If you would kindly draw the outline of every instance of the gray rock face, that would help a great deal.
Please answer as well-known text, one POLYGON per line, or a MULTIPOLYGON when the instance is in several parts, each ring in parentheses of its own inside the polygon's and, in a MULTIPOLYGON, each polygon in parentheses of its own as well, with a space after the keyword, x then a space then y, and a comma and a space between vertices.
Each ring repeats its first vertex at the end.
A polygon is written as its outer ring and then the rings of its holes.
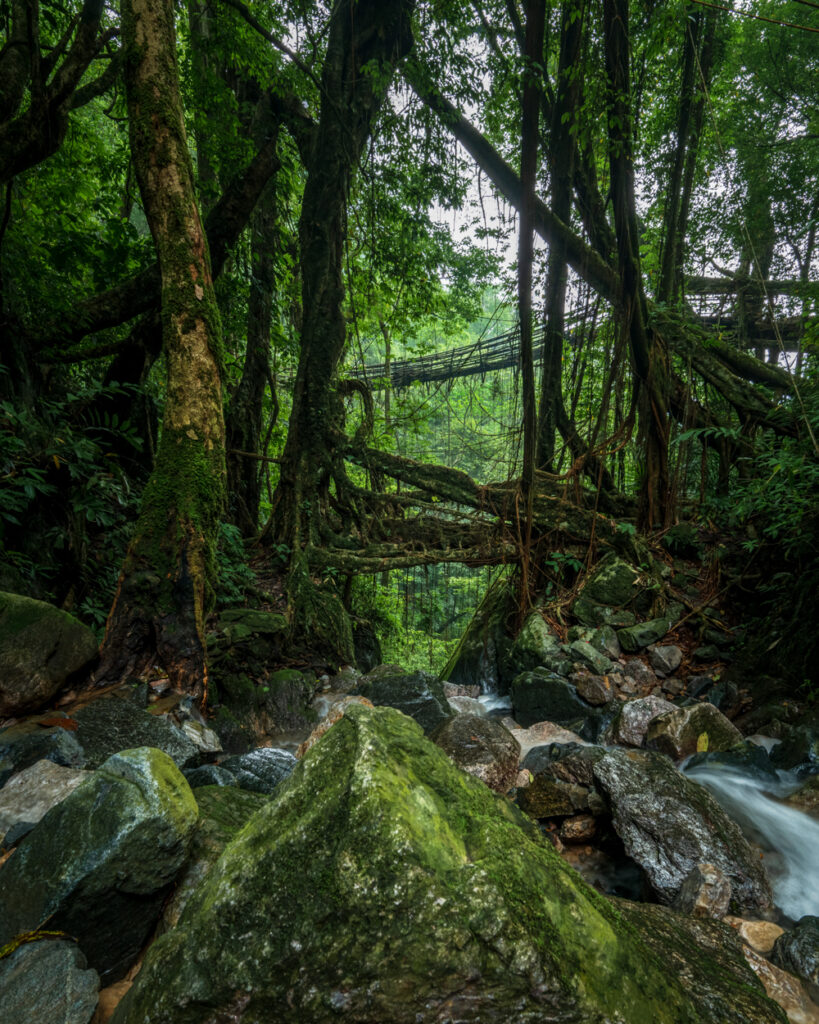
POLYGON ((0 845, 11 829, 24 823, 35 824, 53 807, 70 794, 89 775, 85 771, 60 766, 43 759, 13 777, 0 792, 0 845))
POLYGON ((159 750, 143 748, 114 755, 65 799, 50 810, 0 869, 0 904, 5 909, 0 921, 0 947, 20 933, 44 926, 73 935, 88 960, 107 984, 122 976, 132 964, 159 913, 164 896, 185 859, 188 842, 197 820, 198 810, 190 788, 171 759, 159 750))
POLYGON ((619 714, 610 727, 611 740, 615 743, 633 747, 643 746, 647 732, 652 721, 659 716, 675 711, 675 705, 656 695, 649 696, 628 701, 623 704, 619 714))
POLYGON ((35 710, 48 702, 70 677, 89 667, 97 656, 97 642, 92 631, 67 613, 43 602, 9 593, 0 593, 0 718, 35 710))
POLYGON ((667 676, 673 674, 681 664, 683 655, 681 650, 677 645, 671 644, 666 645, 651 645, 648 649, 649 657, 653 668, 657 671, 661 671, 667 676))
POLYGON ((717 709, 709 703, 675 709, 667 714, 653 719, 646 734, 646 746, 650 749, 658 750, 674 759, 681 759, 699 751, 716 751, 725 750, 742 742, 742 736, 737 728, 717 709))
POLYGON ((504 794, 514 785, 518 772, 520 745, 507 729, 495 720, 487 717, 467 714, 461 714, 441 724, 430 737, 462 770, 486 783, 489 788, 504 794))
POLYGON ((84 752, 86 768, 97 768, 116 752, 143 747, 152 747, 166 752, 180 768, 193 768, 201 762, 200 748, 177 726, 165 718, 156 716, 117 696, 111 696, 95 700, 74 714, 77 725, 76 737, 84 752))
POLYGON ((680 890, 674 900, 673 907, 680 912, 695 917, 712 917, 720 920, 728 913, 731 896, 731 883, 726 874, 713 864, 699 864, 694 867, 685 879, 680 890))
POLYGON ((773 950, 772 959, 778 966, 797 975, 815 986, 819 986, 819 916, 803 916, 791 931, 786 932, 776 940, 773 950))
POLYGON ((85 762, 85 754, 74 733, 60 728, 43 729, 34 723, 24 722, 6 729, 0 732, 0 786, 2 786, 15 774, 41 760, 48 760, 63 767, 81 768, 85 762))
POLYGON ((767 909, 772 903, 771 889, 762 862, 751 850, 740 829, 706 790, 684 776, 662 755, 646 751, 610 749, 593 765, 594 778, 611 806, 613 822, 629 856, 643 867, 653 888, 662 902, 671 903, 679 892, 686 877, 698 863, 712 863, 729 877, 732 887, 732 910, 757 912, 767 909))
POLYGON ((375 706, 389 706, 401 711, 418 722, 428 735, 452 715, 440 681, 434 674, 424 672, 406 673, 396 666, 381 666, 363 679, 354 692, 372 701, 375 706))
POLYGON ((542 721, 549 721, 570 728, 585 738, 593 738, 596 734, 600 718, 600 711, 582 700, 575 689, 567 680, 547 671, 540 670, 522 674, 515 678, 510 689, 514 718, 525 728, 542 721))
POLYGON ((290 752, 275 748, 258 748, 247 753, 229 758, 221 763, 220 769, 233 775, 239 787, 244 790, 262 794, 271 794, 285 778, 291 774, 297 762, 295 756, 290 752))
POLYGON ((87 969, 85 957, 75 943, 62 940, 48 939, 22 945, 0 962, 0 1020, 5 1024, 88 1024, 95 1011, 98 996, 99 978, 96 971, 87 969))

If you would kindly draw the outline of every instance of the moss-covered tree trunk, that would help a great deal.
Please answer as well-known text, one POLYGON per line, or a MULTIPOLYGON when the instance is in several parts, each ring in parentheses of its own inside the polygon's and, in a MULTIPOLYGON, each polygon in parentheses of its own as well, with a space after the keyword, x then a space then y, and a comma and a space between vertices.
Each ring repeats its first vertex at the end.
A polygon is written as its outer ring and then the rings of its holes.
POLYGON ((162 336, 167 365, 167 391, 161 439, 154 471, 147 485, 137 526, 121 573, 117 595, 108 622, 97 681, 107 682, 144 669, 156 659, 178 687, 202 697, 207 689, 203 622, 213 568, 213 549, 224 498, 224 426, 222 404, 220 323, 213 291, 208 248, 194 194, 192 166, 186 139, 178 82, 172 0, 122 0, 122 30, 132 155, 160 266, 162 336))
POLYGON ((333 386, 346 335, 343 301, 342 261, 346 227, 346 209, 352 175, 370 132, 372 122, 387 92, 395 65, 408 51, 412 42, 410 20, 415 0, 335 0, 331 15, 327 51, 322 72, 320 117, 307 163, 307 174, 299 226, 303 314, 300 355, 280 479, 274 498, 273 534, 279 542, 288 544, 294 552, 319 542, 320 523, 328 509, 331 484, 337 509, 345 503, 345 481, 342 459, 333 451, 341 422, 340 399, 333 386))

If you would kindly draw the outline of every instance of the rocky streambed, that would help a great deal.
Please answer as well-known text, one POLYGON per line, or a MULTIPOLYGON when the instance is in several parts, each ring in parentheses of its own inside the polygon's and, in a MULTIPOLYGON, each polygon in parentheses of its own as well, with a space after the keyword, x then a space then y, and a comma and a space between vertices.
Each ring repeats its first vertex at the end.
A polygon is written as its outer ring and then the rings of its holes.
MULTIPOLYGON (((646 603, 631 625, 577 625, 573 638, 560 633, 537 609, 516 637, 467 635, 447 680, 389 665, 327 677, 275 666, 282 626, 273 613, 237 609, 217 622, 211 639, 216 713, 207 721, 158 676, 91 699, 70 693, 70 674, 58 682, 48 711, 19 713, 0 733, 0 1020, 65 1024, 183 1024, 351 1021, 362 1022, 774 1022, 818 1021, 819 921, 815 915, 815 845, 819 743, 810 711, 797 719, 788 703, 748 704, 737 680, 724 681, 717 662, 696 661, 683 632, 641 632, 645 645, 625 652, 618 631, 653 621, 646 603), (778 839, 777 820, 790 813, 787 844, 778 839)), ((585 593, 587 617, 616 621, 623 608, 594 601, 585 593)))

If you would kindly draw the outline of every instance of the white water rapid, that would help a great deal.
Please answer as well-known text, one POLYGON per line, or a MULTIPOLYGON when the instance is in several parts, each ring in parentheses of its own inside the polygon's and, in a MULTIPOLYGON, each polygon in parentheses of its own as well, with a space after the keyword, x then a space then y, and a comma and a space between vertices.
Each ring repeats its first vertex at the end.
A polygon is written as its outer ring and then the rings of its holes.
POLYGON ((703 765, 684 772, 693 780, 705 786, 741 827, 749 839, 763 848, 776 904, 783 913, 795 921, 805 915, 819 915, 819 822, 803 812, 782 802, 783 798, 798 787, 792 776, 782 773, 780 780, 763 780, 730 768, 703 765))

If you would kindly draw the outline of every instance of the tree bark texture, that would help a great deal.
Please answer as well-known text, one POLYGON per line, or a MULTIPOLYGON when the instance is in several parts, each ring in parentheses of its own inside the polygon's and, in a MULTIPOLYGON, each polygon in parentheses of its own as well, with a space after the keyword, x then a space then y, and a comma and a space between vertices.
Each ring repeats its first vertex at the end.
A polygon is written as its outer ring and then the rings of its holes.
POLYGON ((412 41, 410 20, 415 0, 335 0, 331 15, 327 51, 321 78, 322 94, 319 123, 307 163, 307 174, 299 226, 303 316, 300 355, 293 395, 293 403, 278 487, 274 495, 273 534, 295 550, 316 539, 318 523, 333 479, 339 496, 345 485, 342 460, 333 455, 334 433, 340 426, 340 400, 332 387, 347 334, 342 308, 344 293, 342 277, 343 246, 346 235, 346 210, 351 178, 398 62, 409 51, 412 41))
POLYGON ((144 493, 141 511, 120 577, 117 595, 109 617, 97 680, 107 682, 144 669, 156 658, 177 687, 204 699, 207 687, 203 622, 213 577, 216 534, 224 500, 224 426, 222 410, 222 354, 219 316, 213 290, 207 241, 195 200, 192 169, 179 94, 172 0, 123 0, 122 25, 132 155, 145 211, 157 251, 161 284, 162 337, 167 363, 167 389, 161 441, 154 470, 144 493))

